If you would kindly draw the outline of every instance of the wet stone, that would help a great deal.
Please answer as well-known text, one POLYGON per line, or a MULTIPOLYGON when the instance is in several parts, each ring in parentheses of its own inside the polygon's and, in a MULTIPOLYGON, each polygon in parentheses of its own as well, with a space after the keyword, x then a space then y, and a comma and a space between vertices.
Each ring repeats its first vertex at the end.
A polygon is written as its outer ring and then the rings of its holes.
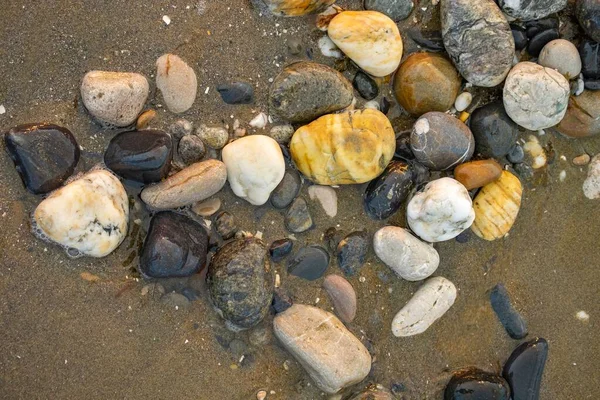
POLYGON ((578 48, 579 52, 582 62, 582 73, 584 78, 592 80, 596 79, 600 79, 600 44, 594 41, 587 39, 583 39, 578 48))
POLYGON ((251 104, 254 100, 254 92, 253 88, 250 84, 243 82, 234 82, 236 83, 218 85, 216 89, 219 93, 223 101, 228 104, 251 104))
POLYGON ((198 136, 190 135, 189 136, 185 136, 179 141, 178 148, 178 153, 182 160, 186 165, 190 165, 203 159, 206 153, 206 150, 203 142, 198 136))
POLYGON ((510 400, 510 388, 506 380, 499 376, 474 368, 457 371, 453 376, 447 386, 444 393, 444 400, 510 400))
POLYGON ((371 10, 380 12, 386 15, 396 22, 403 20, 409 17, 414 7, 414 2, 411 0, 364 0, 364 8, 367 10, 371 10))
POLYGON ((383 173, 377 178, 369 183, 363 198, 364 209, 370 218, 378 220, 386 219, 396 213, 409 194, 414 185, 415 174, 411 165, 405 162, 392 160, 383 173))
POLYGON ((292 204, 288 210, 285 217, 285 224, 288 230, 294 233, 300 233, 304 232, 308 230, 313 226, 313 222, 308 206, 307 201, 300 197, 299 196, 292 204))
POLYGON ((235 218, 229 212, 223 211, 217 215, 215 222, 215 226, 218 234, 225 240, 231 239, 236 233, 238 229, 235 222, 235 218))
POLYGON ((294 169, 288 169, 285 173, 284 177, 271 194, 270 199, 271 203, 275 208, 282 209, 287 207, 294 201, 301 189, 302 181, 298 172, 294 169))
POLYGON ((504 108, 502 101, 497 101, 474 110, 470 120, 470 127, 475 139, 475 152, 486 158, 497 158, 505 156, 514 146, 519 133, 519 128, 517 124, 511 120, 504 108))
POLYGON ((542 31, 530 39, 527 48, 528 53, 532 56, 535 57, 539 56, 541 51, 545 45, 554 40, 559 38, 560 36, 558 29, 551 29, 542 31))
POLYGON ((288 272, 292 275, 311 281, 318 279, 323 276, 329 265, 329 255, 327 251, 321 247, 316 245, 301 248, 294 256, 294 257, 288 260, 288 272))
POLYGON ((269 251, 271 258, 274 262, 278 262, 285 258, 291 252, 293 248, 293 243, 292 239, 282 239, 274 241, 270 246, 269 251))
POLYGON ((507 160, 514 164, 515 164, 523 162, 525 155, 523 148, 521 145, 518 144, 512 147, 512 148, 507 155, 507 160))
POLYGON ((600 3, 596 0, 578 0, 576 6, 576 16, 581 26, 588 35, 597 42, 600 42, 600 3))
POLYGON ((292 306, 293 304, 292 298, 283 290, 280 288, 275 288, 272 303, 272 307, 275 313, 279 313, 283 312, 292 306))
POLYGON ((333 227, 330 227, 324 232, 323 236, 323 240, 327 245, 328 249, 335 252, 339 243, 344 237, 344 233, 341 231, 333 227))
POLYGON ((364 265, 369 247, 369 242, 364 231, 357 231, 351 233, 342 239, 337 245, 336 254, 338 265, 346 276, 354 276, 362 267, 364 265))
POLYGON ((513 400, 535 400, 539 399, 539 392, 545 365, 548 354, 548 344, 546 340, 542 338, 536 338, 528 342, 523 343, 515 349, 504 365, 503 376, 510 385, 513 400))
POLYGON ((376 82, 370 76, 360 70, 355 76, 353 82, 353 86, 359 93, 363 98, 367 100, 371 100, 377 97, 379 93, 379 88, 376 82))
POLYGON ((525 49, 527 47, 528 39, 526 34, 526 30, 520 26, 513 24, 510 25, 510 26, 515 44, 515 49, 518 51, 525 49))
POLYGON ((396 141, 396 147, 394 155, 394 159, 407 160, 414 160, 415 157, 410 146, 410 142, 411 130, 406 131, 402 132, 397 136, 396 141))
POLYGON ((415 28, 410 28, 412 29, 408 29, 408 36, 418 45, 426 49, 434 52, 438 52, 445 51, 445 49, 442 36, 440 31, 431 31, 423 30, 415 28))
POLYGON ((499 282, 492 290, 490 294, 490 302, 498 318, 512 339, 522 339, 527 336, 528 332, 526 324, 524 320, 517 310, 514 307, 512 303, 508 292, 503 284, 499 282))

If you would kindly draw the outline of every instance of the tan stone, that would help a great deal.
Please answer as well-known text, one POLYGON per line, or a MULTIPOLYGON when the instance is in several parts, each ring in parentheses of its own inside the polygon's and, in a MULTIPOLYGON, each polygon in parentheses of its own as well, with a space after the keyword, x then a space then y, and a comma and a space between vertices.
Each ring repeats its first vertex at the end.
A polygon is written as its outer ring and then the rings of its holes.
POLYGON ((580 96, 571 96, 569 100, 567 111, 563 119, 557 126, 558 131, 564 135, 576 138, 596 135, 600 133, 600 91, 595 91, 585 90, 580 96))
POLYGON ((470 190, 484 186, 500 178, 502 171, 501 165, 493 159, 487 160, 473 161, 462 164, 455 168, 454 173, 455 179, 464 185, 468 191, 470 190))
POLYGON ((321 12, 334 3, 337 0, 257 0, 263 2, 274 15, 290 17, 299 16, 321 12))

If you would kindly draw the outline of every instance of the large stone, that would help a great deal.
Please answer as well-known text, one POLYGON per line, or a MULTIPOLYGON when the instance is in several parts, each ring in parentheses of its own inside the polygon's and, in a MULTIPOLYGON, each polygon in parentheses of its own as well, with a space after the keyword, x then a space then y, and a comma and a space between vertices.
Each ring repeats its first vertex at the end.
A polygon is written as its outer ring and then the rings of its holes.
POLYGON ((536 338, 528 342, 523 343, 516 348, 506 362, 503 369, 503 376, 510 385, 513 400, 538 400, 541 383, 548 354, 548 342, 542 338, 536 338))
POLYGON ((81 94, 83 103, 92 116, 105 123, 120 127, 127 126, 135 122, 145 103, 149 93, 149 84, 146 78, 142 75, 135 73, 96 71, 90 71, 84 77, 81 86, 81 94))
POLYGON ((582 61, 577 47, 572 43, 564 39, 557 39, 551 41, 544 46, 539 56, 538 63, 545 67, 555 69, 568 79, 574 79, 580 74, 582 67, 582 61))
POLYGON ((179 57, 172 54, 164 54, 156 62, 157 71, 156 80, 156 86, 161 91, 164 102, 170 111, 176 113, 182 113, 190 109, 194 102, 196 97, 198 82, 194 70, 179 57))
POLYGON ((109 254, 118 247, 127 234, 129 211, 128 197, 120 181, 111 173, 105 170, 98 169, 87 173, 80 178, 55 191, 38 205, 33 215, 33 228, 35 233, 42 238, 56 243, 66 248, 71 255, 84 255, 94 257, 103 257, 109 254))
POLYGON ((309 122, 323 115, 340 110, 350 105, 353 99, 353 91, 352 84, 341 74, 335 70, 325 65, 309 62, 298 62, 287 66, 276 78, 271 86, 269 94, 269 105, 271 113, 285 120, 295 123, 302 123, 309 122))
POLYGON ((278 16, 289 17, 301 16, 320 12, 324 10, 335 2, 335 0, 251 0, 255 7, 262 11, 268 11, 274 15, 278 16))
POLYGON ((564 135, 575 138, 592 136, 600 133, 600 91, 585 90, 578 96, 570 96, 567 110, 565 116, 557 126, 557 130, 564 135))
POLYGON ((193 164, 165 180, 157 184, 151 186, 145 187, 141 194, 141 198, 146 204, 154 209, 172 209, 181 207, 195 203, 206 199, 220 191, 225 184, 227 177, 227 172, 225 164, 217 160, 212 159, 193 164))
POLYGON ((364 8, 368 10, 377 11, 386 15, 396 22, 406 19, 411 13, 414 7, 414 3, 413 0, 364 0, 364 8))
POLYGON ((444 400, 510 400, 510 388, 506 380, 497 375, 473 368, 456 371, 447 386, 444 393, 444 400))
POLYGON ((401 205, 407 198, 415 183, 417 173, 413 165, 402 161, 392 160, 381 175, 370 182, 363 196, 363 203, 365 211, 370 218, 378 220, 386 219, 394 214, 399 210, 401 205))
POLYGON ((442 33, 445 47, 461 74, 466 80, 476 86, 491 87, 499 85, 507 75, 512 65, 515 47, 511 29, 505 17, 493 0, 441 0, 441 10, 442 33))
POLYGON ((541 19, 565 9, 568 0, 498 0, 498 3, 503 12, 512 18, 524 21, 537 20, 541 19))
POLYGON ((327 393, 333 394, 344 388, 362 381, 368 374, 371 368, 371 356, 365 347, 344 325, 339 319, 332 314, 315 307, 299 304, 295 304, 275 317, 273 323, 274 333, 284 347, 304 368, 320 389, 327 393))
MULTIPOLYGON (((597 42, 600 42, 600 3, 596 0, 578 0, 576 3, 576 16, 581 26, 588 35, 597 42)), ((559 3, 566 2, 566 0, 560 0, 559 3)))
POLYGON ((373 76, 380 77, 386 76, 394 72, 399 66, 403 51, 403 45, 399 30, 393 20, 381 13, 374 11, 344 11, 335 16, 331 21, 328 27, 328 34, 332 41, 351 59, 363 70, 373 76))
POLYGON ((66 128, 50 124, 27 124, 14 127, 4 134, 4 139, 7 151, 14 163, 17 171, 27 189, 35 194, 44 194, 60 187, 63 183, 74 171, 80 156, 80 149, 72 133, 66 128))
POLYGON ((386 116, 377 110, 365 109, 323 116, 310 124, 302 127, 297 130, 291 140, 290 147, 292 157, 297 168, 307 177, 317 183, 324 185, 351 184, 368 182, 381 174, 393 156, 395 148, 395 135, 392 127, 386 116))
POLYGON ((470 121, 470 127, 475 140, 475 151, 483 157, 492 158, 498 158, 506 156, 515 145, 519 132, 519 126, 509 117, 504 108, 503 102, 500 100, 476 109, 471 116, 470 121))

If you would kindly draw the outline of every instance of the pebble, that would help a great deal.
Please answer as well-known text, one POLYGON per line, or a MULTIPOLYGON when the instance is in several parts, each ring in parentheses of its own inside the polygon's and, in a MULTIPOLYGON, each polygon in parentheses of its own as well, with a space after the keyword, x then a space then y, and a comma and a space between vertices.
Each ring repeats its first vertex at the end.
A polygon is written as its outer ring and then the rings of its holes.
POLYGON ((498 3, 503 12, 514 19, 518 19, 522 21, 537 20, 541 19, 558 12, 564 9, 567 4, 567 0, 543 0, 527 1, 499 0, 498 3))
POLYGON ((473 232, 481 238, 490 241, 504 237, 509 231, 513 225, 517 217, 520 208, 522 195, 522 186, 518 178, 508 171, 504 170, 499 179, 484 186, 479 192, 474 201, 475 218, 472 228, 473 232))
POLYGON ((600 44, 591 40, 584 38, 580 43, 578 49, 582 63, 582 75, 586 80, 595 80, 600 78, 600 44))
POLYGON ((499 179, 502 173, 502 166, 496 161, 492 159, 487 160, 471 161, 457 166, 454 171, 454 178, 462 184, 468 191, 476 189, 484 186, 499 179))
POLYGON ((557 126, 557 130, 562 134, 567 136, 576 138, 593 136, 600 134, 600 91, 585 90, 578 96, 570 96, 568 107, 564 117, 557 126))
POLYGON ((299 304, 295 304, 287 310, 276 315, 273 322, 274 333, 283 346, 304 368, 319 389, 329 394, 334 394, 344 388, 360 382, 368 375, 371 368, 371 356, 363 344, 349 331, 345 327, 341 321, 332 314, 315 307, 299 304))
POLYGON ((163 99, 168 109, 174 113, 183 113, 191 108, 196 98, 198 84, 196 75, 193 69, 180 58, 176 55, 170 54, 163 54, 156 62, 157 71, 156 76, 156 85, 162 94, 163 99))
POLYGON ((198 162, 203 159, 206 153, 206 150, 202 139, 197 136, 193 135, 185 136, 179 141, 178 148, 178 153, 184 163, 188 165, 198 162))
POLYGON ((288 261, 287 266, 289 274, 311 281, 321 278, 324 274, 328 267, 330 258, 328 252, 320 246, 312 245, 301 249, 290 259, 288 261))
POLYGON ((414 3, 413 0, 364 0, 364 8, 367 10, 377 11, 383 13, 396 22, 403 20, 409 17, 414 7, 414 3))
POLYGON ((471 93, 467 92, 463 92, 458 96, 457 97, 454 104, 455 109, 459 112, 461 112, 467 109, 471 103, 473 99, 473 97, 471 93))
POLYGON ((503 102, 500 100, 476 109, 471 116, 470 121, 470 127, 475 139, 475 152, 486 158, 500 158, 506 156, 515 145, 519 132, 519 127, 508 115, 505 110, 503 102))
POLYGON ((281 288, 275 288, 274 293, 272 304, 273 309, 276 314, 281 313, 290 308, 293 304, 291 297, 286 294, 281 288))
POLYGON ((182 294, 174 292, 170 292, 161 297, 160 302, 167 306, 176 310, 184 310, 190 308, 190 301, 187 297, 182 294))
POLYGON ((559 30, 556 27, 551 29, 543 30, 534 36, 530 38, 527 48, 527 52, 533 57, 538 57, 545 46, 552 41, 557 40, 560 36, 559 30))
POLYGON ((223 148, 222 155, 223 161, 227 167, 227 175, 229 183, 235 195, 247 201, 253 205, 262 205, 267 202, 271 193, 281 182, 285 174, 285 161, 278 143, 270 137, 262 135, 252 135, 235 140, 223 148))
POLYGON ((311 200, 317 200, 321 205, 326 215, 332 218, 336 217, 338 209, 338 200, 336 191, 332 188, 327 186, 313 185, 308 187, 308 193, 311 200))
POLYGON ((422 191, 416 193, 409 203, 407 209, 407 218, 408 224, 414 233, 427 242, 438 242, 452 239, 471 226, 475 218, 475 212, 472 206, 472 201, 466 188, 456 180, 446 177, 429 182, 422 191))
POLYGON ((149 83, 143 75, 135 73, 100 71, 90 71, 83 78, 80 90, 82 100, 86 108, 93 117, 105 123, 119 127, 127 126, 135 122, 143 108, 149 93, 149 83))
POLYGON ((273 298, 274 282, 274 272, 269 261, 267 247, 261 240, 253 238, 235 240, 226 244, 218 250, 210 262, 206 279, 211 301, 225 321, 228 328, 235 331, 250 328, 259 324, 267 314, 273 298))
POLYGON ((292 240, 288 238, 274 241, 270 246, 269 251, 271 258, 274 262, 278 262, 282 260, 291 253, 294 244, 292 240))
POLYGON ((347 235, 340 240, 335 248, 336 256, 339 268, 343 271, 346 276, 354 276, 364 265, 369 247, 369 242, 364 231, 356 231, 347 235))
POLYGON ((528 342, 523 343, 516 348, 506 362, 504 366, 502 375, 510 385, 513 400, 535 400, 539 399, 540 387, 548 354, 548 344, 546 340, 542 338, 536 338, 528 342))
POLYGON ((53 192, 36 207, 33 216, 33 231, 40 237, 60 245, 67 249, 69 254, 74 252, 91 257, 103 257, 109 254, 121 244, 128 232, 129 208, 127 193, 118 178, 106 170, 97 169, 91 171, 53 192))
POLYGON ((365 389, 361 392, 354 396, 349 399, 352 400, 394 400, 395 398, 392 393, 380 385, 378 383, 377 385, 371 384, 365 389))
POLYGON ((508 292, 503 284, 499 282, 492 290, 490 294, 490 300, 492 307, 503 326, 511 338, 519 340, 527 336, 528 332, 525 320, 514 307, 511 300, 508 292))
POLYGON ((323 287, 328 294, 335 309, 335 312, 344 323, 349 323, 353 321, 356 315, 357 309, 357 301, 356 294, 351 284, 344 278, 338 275, 328 275, 324 280, 323 287))
POLYGON ((335 16, 331 21, 328 27, 328 35, 335 44, 366 73, 376 77, 386 76, 394 72, 398 67, 402 58, 403 48, 402 39, 398 28, 392 19, 381 13, 373 11, 343 11, 335 16))
POLYGON ((515 164, 523 162, 525 155, 522 145, 516 144, 510 151, 507 155, 507 157, 508 161, 514 164, 515 164))
POLYGON ((582 68, 582 64, 578 49, 575 45, 568 41, 563 39, 556 39, 545 45, 539 56, 538 63, 545 67, 555 69, 567 79, 575 79, 580 73, 582 68))
POLYGON ((264 129, 268 123, 268 116, 264 113, 258 113, 249 123, 250 126, 259 129, 264 129))
POLYGON ((441 54, 422 52, 417 52, 407 57, 394 76, 393 89, 395 97, 401 106, 412 115, 418 117, 428 112, 435 111, 445 112, 452 107, 459 93, 461 85, 461 78, 456 69, 448 59, 441 54))
POLYGON ((291 139, 295 131, 292 125, 277 125, 272 127, 269 134, 270 137, 280 144, 287 145, 291 139))
POLYGON ((3 135, 6 149, 14 164, 25 187, 34 194, 45 194, 60 187, 74 171, 80 157, 80 148, 71 132, 66 128, 51 124, 27 124, 17 126, 11 129, 3 135))
POLYGON ((343 54, 331 39, 327 36, 322 36, 318 41, 318 46, 320 50, 322 55, 326 57, 337 58, 342 58, 343 54))
POLYGON ((444 315, 454 303, 457 295, 457 290, 453 283, 442 277, 434 277, 428 279, 415 293, 405 306, 396 314, 392 322, 392 333, 397 337, 403 337, 416 335, 425 332, 433 323, 444 315))
POLYGON ((437 269, 439 265, 440 259, 438 252, 431 246, 421 241, 402 228, 393 226, 387 226, 378 230, 375 234, 373 240, 373 246, 375 253, 380 260, 394 271, 399 276, 403 279, 410 281, 419 281, 427 278, 433 274, 437 269))
POLYGON ((141 275, 147 279, 154 278, 170 278, 185 277, 193 275, 204 269, 207 263, 208 239, 207 233, 203 227, 191 219, 183 215, 172 212, 159 212, 153 216, 142 249, 139 262, 139 268, 141 275))
POLYGON ((324 11, 329 6, 333 4, 336 0, 252 0, 253 4, 260 10, 267 10, 275 16, 290 17, 302 16, 305 15, 318 13, 324 11))
POLYGON ((202 201, 212 196, 221 190, 227 181, 227 171, 224 163, 217 160, 210 159, 189 166, 179 172, 156 184, 144 188, 141 193, 141 199, 149 206, 155 209, 172 209, 181 207, 202 201))
POLYGON ((302 186, 302 180, 298 172, 294 169, 287 169, 283 178, 276 188, 273 191, 270 196, 270 201, 274 208, 283 209, 290 205, 298 195, 302 186))
POLYGON ((600 42, 600 4, 595 0, 578 0, 576 3, 575 13, 580 25, 589 36, 596 42, 600 42))
POLYGON ((363 98, 367 100, 371 100, 377 97, 379 93, 379 88, 376 81, 367 74, 362 71, 358 71, 353 80, 353 86, 359 93, 363 98))
POLYGON ((288 210, 285 216, 285 225, 288 230, 293 233, 301 233, 313 228, 313 220, 309 210, 308 205, 305 199, 301 197, 297 197, 288 210))
POLYGON ((588 173, 586 178, 583 184, 583 191, 585 196, 589 199, 600 199, 600 154, 598 154, 592 158, 590 163, 588 167, 588 173))
POLYGON ((467 81, 476 86, 493 87, 503 82, 511 67, 514 56, 514 41, 510 27, 505 17, 493 0, 444 0, 440 5, 440 10, 443 40, 446 50, 451 57, 460 73, 467 81))
POLYGON ((221 207, 221 200, 218 198, 212 198, 210 199, 195 203, 192 207, 192 211, 198 215, 204 217, 209 217, 215 214, 221 207))
POLYGON ((228 104, 249 104, 253 103, 254 99, 254 91, 253 86, 245 82, 235 82, 230 84, 222 84, 217 86, 216 89, 219 93, 223 101, 228 104))
POLYGON ((557 124, 562 120, 566 113, 569 99, 570 89, 568 81, 557 71, 529 62, 520 62, 509 72, 503 91, 503 99, 506 112, 512 120, 524 128, 535 131, 548 128, 557 124), (545 96, 539 96, 540 91, 544 92, 545 96))
POLYGON ((364 210, 370 218, 377 220, 383 220, 395 214, 406 199, 414 186, 416 177, 413 165, 402 161, 393 160, 388 165, 382 174, 378 177, 370 182, 363 196, 363 200, 364 210))
POLYGON ((223 240, 227 240, 233 238, 238 230, 235 220, 234 216, 229 213, 225 211, 221 211, 216 217, 215 222, 215 226, 217 233, 221 236, 223 240))
POLYGON ((175 142, 178 142, 185 136, 191 135, 193 130, 193 124, 189 121, 185 119, 179 119, 168 127, 168 131, 171 135, 175 142))
POLYGON ((196 135, 201 138, 206 145, 211 148, 216 149, 222 149, 227 143, 229 139, 229 135, 227 130, 222 127, 210 127, 206 125, 202 124, 196 131, 196 135))
POLYGON ((352 85, 341 73, 325 65, 303 61, 287 65, 275 79, 271 86, 269 94, 269 110, 271 114, 292 123, 300 123, 309 122, 323 115, 340 110, 349 106, 354 98, 352 85))
POLYGON ((591 158, 587 153, 586 155, 585 153, 581 155, 576 157, 572 159, 573 164, 579 166, 583 166, 589 164, 591 158))
POLYGON ((514 24, 510 24, 510 26, 515 44, 515 50, 520 51, 526 48, 528 43, 528 38, 526 34, 526 30, 522 27, 518 25, 514 24))
POLYGON ((323 185, 351 184, 368 182, 381 174, 393 156, 395 145, 395 135, 392 127, 386 116, 378 111, 370 109, 349 111, 338 114, 330 114, 322 117, 296 131, 290 143, 290 149, 293 160, 296 166, 301 173, 316 183, 323 185), (335 159, 330 154, 336 154, 335 159))
POLYGON ((444 400, 474 400, 478 399, 493 400, 511 400, 510 387, 504 378, 475 368, 469 368, 455 372, 445 389, 444 396, 444 400))
POLYGON ((146 128, 156 117, 157 115, 155 110, 151 109, 148 110, 141 113, 137 119, 136 124, 136 130, 142 130, 146 128))
POLYGON ((257 400, 265 400, 267 396, 267 392, 263 390, 257 392, 256 397, 257 400))
POLYGON ((417 160, 425 166, 433 170, 445 170, 453 167, 470 159, 474 152, 475 148, 475 143, 474 138, 469 128, 459 120, 448 114, 440 112, 428 112, 420 117, 414 125, 412 130, 410 142, 411 148, 417 160))

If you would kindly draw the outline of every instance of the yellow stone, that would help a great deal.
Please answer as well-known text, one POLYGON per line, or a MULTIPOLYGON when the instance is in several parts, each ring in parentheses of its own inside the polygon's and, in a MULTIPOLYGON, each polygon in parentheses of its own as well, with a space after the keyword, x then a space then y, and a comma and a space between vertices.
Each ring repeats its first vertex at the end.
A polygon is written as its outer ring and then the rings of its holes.
POLYGON ((381 174, 393 156, 395 149, 395 134, 389 121, 383 113, 373 109, 364 109, 335 114, 328 114, 298 129, 294 134, 290 143, 290 151, 296 167, 306 176, 313 181, 321 185, 354 184, 368 182, 381 174))
POLYGON ((403 42, 398 28, 392 19, 381 13, 374 11, 343 11, 333 18, 328 27, 328 35, 337 46, 364 71, 376 77, 382 77, 393 73, 399 66, 403 51, 403 42))
POLYGON ((473 232, 483 239, 490 241, 500 238, 506 235, 513 225, 516 219, 520 208, 522 195, 522 186, 518 178, 510 172, 504 170, 501 176, 498 180, 484 186, 474 200, 475 219, 472 228, 473 232))
POLYGON ((300 16, 320 12, 324 10, 335 2, 335 0, 262 0, 273 14, 281 16, 300 16))

